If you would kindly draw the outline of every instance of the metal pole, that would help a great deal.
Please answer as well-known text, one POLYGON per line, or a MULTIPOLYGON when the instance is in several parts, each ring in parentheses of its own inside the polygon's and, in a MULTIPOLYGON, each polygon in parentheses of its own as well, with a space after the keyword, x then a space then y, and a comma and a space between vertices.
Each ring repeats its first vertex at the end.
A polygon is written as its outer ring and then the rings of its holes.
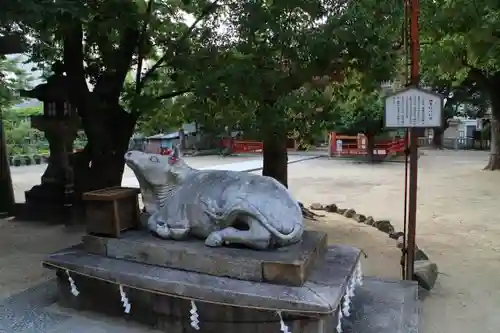
MULTIPOLYGON (((405 129, 404 137, 405 143, 405 164, 404 187, 404 217, 403 242, 401 250, 401 259, 402 279, 405 279, 406 275, 407 244, 406 240, 407 232, 408 204, 408 182, 409 174, 408 176, 409 162, 409 133, 408 129, 405 129)), ((409 11, 409 0, 404 0, 404 13, 403 36, 403 40, 405 56, 405 67, 404 71, 405 87, 408 87, 410 83, 409 72, 409 68, 408 35, 408 27, 409 23, 408 19, 409 11)))
MULTIPOLYGON (((417 202, 418 172, 418 131, 414 128, 410 128, 410 167, 408 216, 407 254, 406 271, 405 279, 412 280, 414 271, 415 245, 416 222, 417 202)), ((411 48, 411 84, 416 87, 419 85, 419 27, 418 23, 419 11, 419 0, 410 0, 411 13, 410 14, 410 26, 411 48)))

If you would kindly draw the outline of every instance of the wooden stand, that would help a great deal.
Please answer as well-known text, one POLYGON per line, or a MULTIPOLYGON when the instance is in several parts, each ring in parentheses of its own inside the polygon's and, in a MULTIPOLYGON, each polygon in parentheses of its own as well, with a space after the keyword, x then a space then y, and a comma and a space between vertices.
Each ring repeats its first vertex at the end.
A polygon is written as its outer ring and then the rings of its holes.
POLYGON ((138 195, 141 191, 136 188, 113 187, 103 189, 84 193, 83 198, 86 204, 87 233, 120 238, 120 233, 125 230, 137 228, 140 222, 139 218, 140 210, 139 212, 138 195))

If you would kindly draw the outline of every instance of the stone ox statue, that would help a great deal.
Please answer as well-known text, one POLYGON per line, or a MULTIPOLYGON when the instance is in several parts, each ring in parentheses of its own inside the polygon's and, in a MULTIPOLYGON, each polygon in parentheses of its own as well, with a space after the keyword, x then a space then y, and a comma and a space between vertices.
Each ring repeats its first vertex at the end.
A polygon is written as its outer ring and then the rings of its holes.
POLYGON ((303 219, 301 209, 298 203, 284 186, 273 178, 243 172, 216 170, 197 170, 190 167, 180 158, 177 147, 170 155, 151 154, 138 151, 128 151, 125 156, 126 163, 134 172, 138 180, 146 204, 152 200, 156 201, 156 209, 152 210, 150 204, 148 210, 152 213, 147 222, 148 229, 154 234, 164 239, 183 240, 189 235, 204 239, 207 246, 215 247, 227 244, 240 244, 256 249, 265 249, 284 246, 298 242, 303 234, 303 219))

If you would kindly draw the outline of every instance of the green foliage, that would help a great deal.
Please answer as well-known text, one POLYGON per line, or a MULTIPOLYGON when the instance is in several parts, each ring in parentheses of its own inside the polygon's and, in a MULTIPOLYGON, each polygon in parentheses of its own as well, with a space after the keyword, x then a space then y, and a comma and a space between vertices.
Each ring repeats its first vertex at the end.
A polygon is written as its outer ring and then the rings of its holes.
POLYGON ((422 36, 422 64, 428 76, 447 81, 454 86, 459 86, 465 81, 470 81, 480 85, 479 89, 484 93, 488 93, 485 89, 485 81, 492 79, 500 73, 500 46, 498 42, 500 37, 500 6, 498 2, 491 0, 483 0, 480 4, 474 1, 456 0, 423 1, 421 18, 422 36))
POLYGON ((0 55, 0 110, 8 108, 16 103, 20 102, 22 100, 19 96, 18 90, 27 88, 31 77, 23 70, 18 67, 20 60, 19 58, 7 58, 4 56, 0 55))
MULTIPOLYGON (((221 132, 228 128, 263 134, 288 131, 295 139, 305 140, 319 133, 334 121, 350 128, 358 126, 364 131, 374 131, 380 115, 378 89, 381 82, 392 78, 399 56, 396 46, 399 42, 401 33, 402 1, 347 0, 335 1, 324 0, 258 1, 218 0, 211 4, 205 0, 175 1, 157 0, 152 3, 140 0, 68 1, 26 1, 25 16, 20 16, 17 8, 8 8, 19 28, 34 38, 30 51, 32 58, 42 68, 57 59, 66 61, 73 82, 90 81, 96 96, 77 100, 111 102, 115 97, 131 113, 140 115, 136 129, 143 134, 151 134, 180 126, 184 122, 197 122, 210 132, 221 132), (352 79, 344 79, 352 72, 362 73, 351 93, 352 79), (195 26, 184 23, 187 16, 200 22, 195 26), (83 44, 82 60, 76 51, 83 44), (333 82, 339 83, 334 90, 330 89, 333 82)), ((94 112, 93 118, 103 114, 94 112)), ((94 119, 85 124, 98 123, 94 119)), ((103 112, 114 108, 103 107, 103 112)))
POLYGON ((334 130, 342 133, 351 134, 362 133, 373 136, 379 134, 383 131, 384 95, 381 88, 371 85, 363 85, 364 80, 362 75, 356 72, 351 72, 343 84, 333 86, 330 92, 331 96, 330 107, 334 115, 334 130))
POLYGON ((329 115, 323 111, 324 98, 322 90, 330 82, 342 82, 346 71, 355 70, 365 73, 364 77, 375 85, 391 78, 397 58, 394 46, 399 40, 401 5, 391 1, 382 3, 369 0, 340 2, 295 0, 291 1, 228 1, 222 14, 210 21, 207 34, 202 34, 199 43, 204 46, 204 51, 192 56, 191 64, 196 64, 190 71, 183 69, 197 84, 195 89, 197 102, 208 114, 207 119, 233 119, 233 124, 237 123, 236 119, 244 117, 244 121, 238 121, 242 128, 254 127, 265 132, 275 132, 285 129, 298 137, 301 131, 307 136, 318 132, 329 120, 329 115))
MULTIPOLYGON (((44 136, 43 132, 31 127, 29 117, 33 115, 38 115, 42 113, 42 105, 38 106, 21 108, 11 108, 4 111, 2 120, 4 128, 8 153, 10 156, 19 155, 45 155, 49 153, 49 148, 48 143, 44 136)), ((83 148, 86 142, 86 138, 81 132, 75 141, 74 146, 77 149, 83 148)))
MULTIPOLYGON (((44 137, 43 133, 35 129, 30 126, 29 116, 17 111, 23 109, 9 109, 3 113, 3 123, 8 151, 8 155, 29 154, 33 154, 38 152, 42 148, 49 148, 46 143, 39 145, 40 141, 44 141, 44 137)), ((33 108, 27 108, 25 109, 32 109, 28 111, 24 110, 24 112, 33 112, 33 108)))
POLYGON ((185 107, 185 102, 183 97, 178 97, 180 98, 164 100, 154 106, 149 108, 144 112, 143 112, 138 120, 136 127, 136 132, 140 133, 147 136, 165 132, 171 129, 176 129, 182 126, 185 118, 183 111, 185 107))
POLYGON ((22 117, 26 117, 38 115, 42 115, 43 113, 43 104, 39 103, 41 104, 34 106, 23 107, 19 108, 11 109, 11 112, 15 113, 17 116, 22 117))

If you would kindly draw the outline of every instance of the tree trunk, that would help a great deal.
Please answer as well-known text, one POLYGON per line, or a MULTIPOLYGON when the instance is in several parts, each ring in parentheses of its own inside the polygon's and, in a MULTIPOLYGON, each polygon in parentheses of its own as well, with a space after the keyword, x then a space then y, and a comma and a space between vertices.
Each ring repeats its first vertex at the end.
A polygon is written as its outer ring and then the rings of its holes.
POLYGON ((8 160, 8 155, 6 141, 3 124, 3 122, 0 118, 0 213, 12 213, 15 203, 12 181, 10 170, 10 166, 8 160))
POLYGON ((443 149, 443 139, 444 131, 442 127, 440 127, 434 129, 434 134, 432 139, 432 143, 435 149, 443 149))
POLYGON ((137 118, 123 110, 118 104, 111 106, 108 104, 96 104, 94 110, 100 110, 97 112, 91 112, 92 116, 91 120, 83 123, 88 138, 88 142, 84 150, 73 155, 73 165, 75 172, 75 186, 78 193, 82 193, 86 191, 121 185, 124 168, 124 155, 128 149, 129 141, 134 129, 137 118))
POLYGON ((366 140, 366 145, 367 159, 370 163, 374 163, 375 161, 374 157, 375 141, 375 136, 372 134, 365 134, 366 140))
POLYGON ((500 126, 499 115, 495 111, 499 112, 498 108, 496 111, 493 106, 492 118, 490 124, 491 131, 490 153, 490 157, 488 163, 484 169, 487 170, 500 170, 500 126))
POLYGON ((287 170, 288 159, 287 150, 287 138, 286 131, 282 130, 283 131, 276 131, 272 134, 265 135, 263 142, 264 145, 263 150, 263 168, 262 175, 272 177, 276 179, 286 187, 288 187, 287 176, 288 175, 287 170))

